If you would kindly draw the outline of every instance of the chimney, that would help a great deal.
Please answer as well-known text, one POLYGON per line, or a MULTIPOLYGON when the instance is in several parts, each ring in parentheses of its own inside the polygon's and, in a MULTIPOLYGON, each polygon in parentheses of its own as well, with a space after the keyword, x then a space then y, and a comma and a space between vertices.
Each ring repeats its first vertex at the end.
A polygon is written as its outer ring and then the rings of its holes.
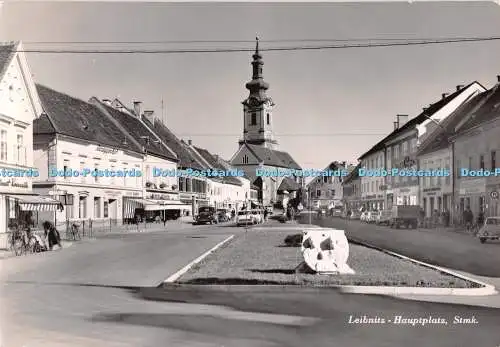
POLYGON ((112 105, 112 101, 109 99, 103 99, 102 102, 106 105, 111 107, 112 105))
POLYGON ((154 111, 152 110, 145 110, 143 115, 144 115, 145 118, 154 125, 154 111))
POLYGON ((399 124, 398 121, 395 121, 393 122, 394 126, 394 130, 397 130, 399 128, 399 124))
POLYGON ((192 141, 190 138, 188 141, 188 145, 191 146, 192 145, 192 141))
POLYGON ((133 103, 134 111, 135 115, 139 118, 141 118, 142 114, 141 105, 142 107, 142 102, 140 101, 134 101, 133 103))
POLYGON ((443 93, 442 95, 442 99, 444 99, 450 94, 448 93, 443 93))
POLYGON ((457 85, 456 87, 457 91, 459 91, 464 88, 464 85, 457 85))
POLYGON ((404 125, 404 124, 408 122, 408 120, 409 116, 407 115, 397 115, 398 126, 400 127, 404 125))

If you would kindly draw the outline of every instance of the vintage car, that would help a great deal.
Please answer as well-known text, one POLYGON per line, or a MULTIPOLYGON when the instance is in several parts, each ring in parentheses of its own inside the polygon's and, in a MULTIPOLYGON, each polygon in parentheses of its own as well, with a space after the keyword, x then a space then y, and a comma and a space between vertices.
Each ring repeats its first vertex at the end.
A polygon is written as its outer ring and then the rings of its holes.
POLYGON ((251 225, 256 224, 256 220, 254 215, 250 211, 244 210, 240 210, 242 211, 239 211, 236 217, 236 224, 237 226, 246 225, 251 225))
POLYGON ((198 215, 197 216, 196 215, 194 220, 193 225, 206 224, 217 224, 218 220, 216 211, 214 207, 201 207, 200 206, 198 215))
POLYGON ((375 223, 379 225, 390 225, 392 216, 392 211, 390 210, 382 210, 377 213, 375 223))
POLYGON ((500 217, 496 216, 498 217, 487 217, 484 223, 480 228, 477 234, 477 236, 479 239, 481 243, 484 243, 488 240, 498 240, 500 237, 500 217))

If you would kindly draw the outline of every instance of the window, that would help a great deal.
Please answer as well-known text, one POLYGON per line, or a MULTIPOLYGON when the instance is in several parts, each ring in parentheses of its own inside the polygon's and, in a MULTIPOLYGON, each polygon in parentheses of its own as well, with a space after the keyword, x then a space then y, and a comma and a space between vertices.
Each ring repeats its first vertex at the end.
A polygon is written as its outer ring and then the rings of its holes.
POLYGON ((473 168, 472 164, 473 160, 473 158, 471 157, 469 157, 469 162, 468 166, 469 170, 472 170, 473 168))
POLYGON ((321 190, 318 189, 316 192, 316 196, 319 197, 321 197, 321 190))
POLYGON ((68 166, 66 165, 63 166, 64 174, 64 179, 67 179, 67 175, 66 174, 68 170, 68 166))
POLYGON ((328 177, 327 176, 323 176, 323 183, 328 183, 328 177))
POLYGON ((399 153, 398 148, 399 150, 398 146, 394 146, 393 149, 392 153, 393 152, 394 159, 396 159, 396 161, 399 157, 399 153))
POLYGON ((244 155, 242 159, 242 163, 244 164, 248 164, 249 160, 248 156, 246 155, 244 155))
POLYGON ((79 219, 86 218, 87 210, 86 202, 87 204, 86 196, 80 196, 79 199, 79 219))
POLYGON ((95 183, 98 183, 99 178, 98 175, 99 171, 98 173, 98 169, 97 166, 94 170, 94 174, 93 172, 95 183))
POLYGON ((495 170, 496 168, 496 151, 491 151, 491 170, 495 170))
POLYGON ((17 134, 17 138, 16 155, 16 161, 19 163, 24 164, 25 162, 25 154, 23 144, 23 134, 17 134))
POLYGON ((257 115, 256 113, 252 113, 251 116, 251 125, 256 125, 257 123, 257 115))
POLYGON ((100 201, 100 197, 94 197, 94 218, 101 218, 100 214, 101 210, 100 208, 101 206, 100 201))
POLYGON ((270 125, 270 115, 268 112, 266 117, 267 117, 266 123, 267 121, 267 125, 270 125))
POLYGON ((408 153, 408 144, 406 141, 402 143, 402 150, 404 156, 405 154, 405 157, 408 153))
POLYGON ((483 169, 484 171, 485 168, 484 155, 480 155, 480 160, 479 158, 480 164, 480 169, 483 169))
POLYGON ((109 214, 109 203, 108 201, 104 201, 104 213, 103 217, 106 218, 108 218, 109 214))
POLYGON ((334 197, 335 195, 335 190, 331 190, 331 196, 334 197))
POLYGON ((1 130, 0 131, 0 160, 5 161, 7 161, 7 131, 3 129, 1 130))
MULTIPOLYGON (((110 184, 113 185, 114 185, 115 181, 115 177, 110 175, 110 184)), ((115 170, 115 166, 112 165, 111 168, 111 172, 114 172, 115 170)), ((107 204, 106 202, 105 204, 107 204)))

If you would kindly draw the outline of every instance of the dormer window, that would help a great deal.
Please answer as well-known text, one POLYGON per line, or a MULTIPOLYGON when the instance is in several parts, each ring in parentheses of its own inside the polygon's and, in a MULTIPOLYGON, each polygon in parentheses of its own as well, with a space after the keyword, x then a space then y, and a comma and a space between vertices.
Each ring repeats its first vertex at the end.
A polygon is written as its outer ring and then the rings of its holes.
POLYGON ((256 113, 252 113, 251 116, 251 125, 256 125, 257 123, 257 115, 256 113))
POLYGON ((242 159, 242 163, 244 164, 248 164, 249 160, 248 156, 246 155, 244 155, 242 159))

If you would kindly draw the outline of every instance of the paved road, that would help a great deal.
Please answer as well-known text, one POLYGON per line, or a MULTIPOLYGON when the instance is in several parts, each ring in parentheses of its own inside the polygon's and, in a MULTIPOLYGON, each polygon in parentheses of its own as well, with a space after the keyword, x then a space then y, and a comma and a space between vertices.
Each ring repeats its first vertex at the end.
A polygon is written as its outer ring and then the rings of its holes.
POLYGON ((182 346, 193 347, 238 346, 247 347, 343 346, 408 346, 496 346, 500 344, 500 310, 398 300, 390 298, 341 294, 331 290, 306 290, 302 288, 276 291, 254 287, 241 287, 236 292, 196 287, 157 287, 160 282, 187 263, 231 234, 245 231, 225 226, 208 226, 158 232, 105 236, 93 241, 85 241, 63 250, 45 254, 1 260, 2 282, 0 324, 4 347, 72 346, 182 346), (364 315, 389 319, 396 315, 416 317, 446 317, 449 325, 407 326, 388 324, 348 324, 349 315, 359 316, 364 315), (455 315, 469 318, 475 316, 477 324, 451 325, 455 315))
POLYGON ((470 235, 456 232, 439 230, 405 229, 393 229, 383 226, 368 224, 358 221, 350 221, 338 218, 325 218, 320 220, 316 219, 311 220, 315 224, 333 227, 346 230, 346 234, 350 239, 364 241, 376 246, 390 250, 432 264, 487 277, 500 277, 500 243, 496 242, 481 244, 477 239, 470 235))

